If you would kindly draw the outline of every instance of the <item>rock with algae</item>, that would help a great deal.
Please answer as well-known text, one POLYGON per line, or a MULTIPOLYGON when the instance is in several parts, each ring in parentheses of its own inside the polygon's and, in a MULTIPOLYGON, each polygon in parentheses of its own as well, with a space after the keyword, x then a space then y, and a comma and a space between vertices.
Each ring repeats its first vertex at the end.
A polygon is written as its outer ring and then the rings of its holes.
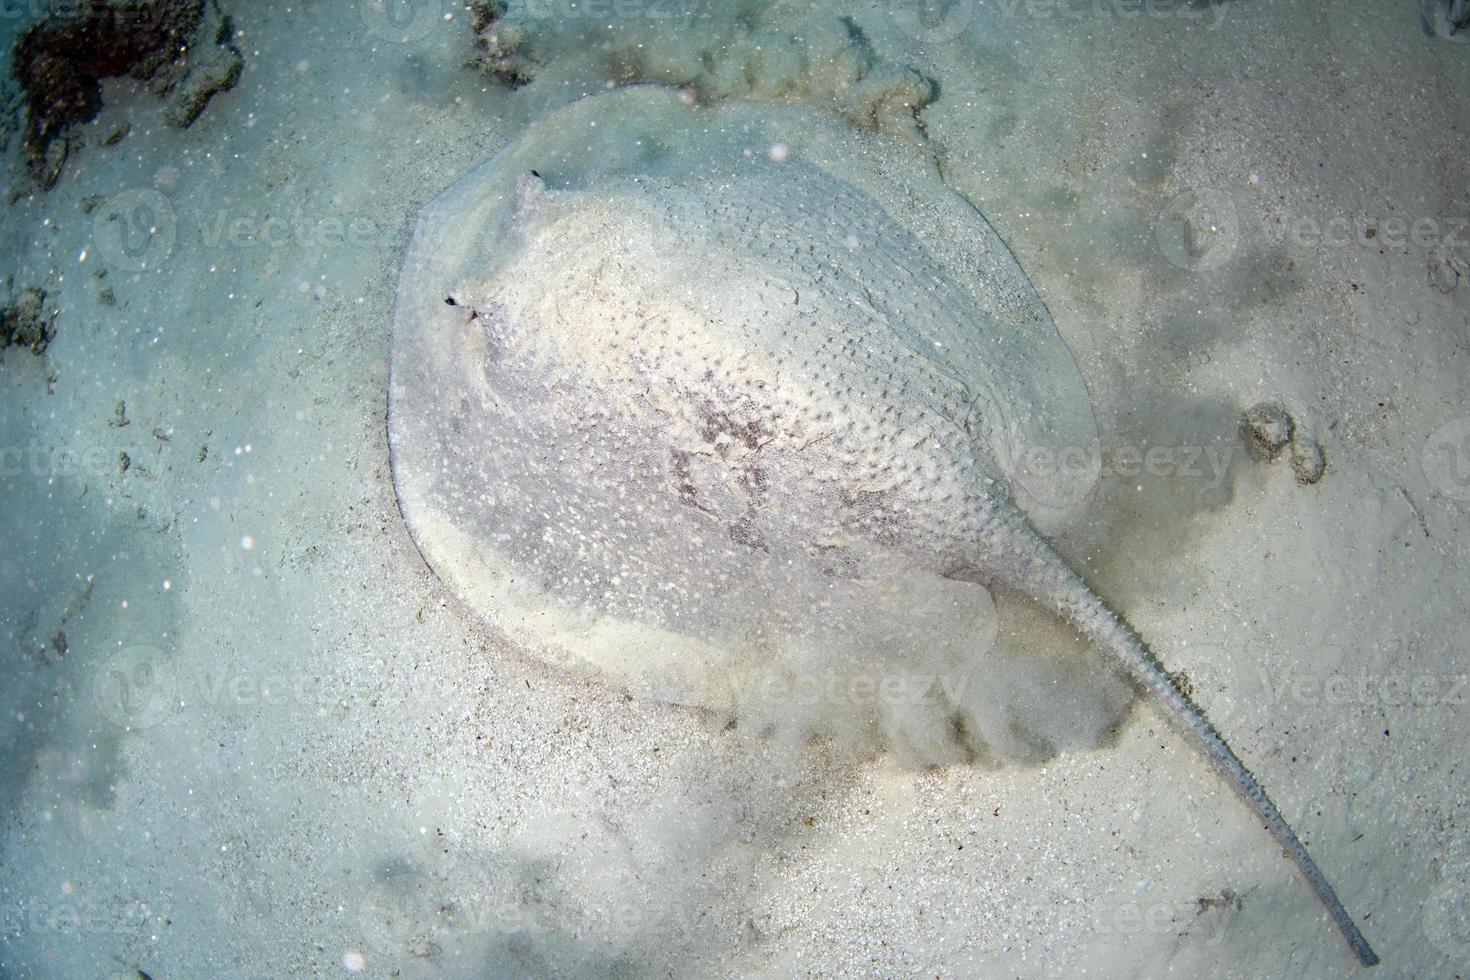
POLYGON ((134 0, 128 3, 90 0, 65 14, 50 15, 30 27, 19 39, 13 52, 12 73, 24 91, 27 116, 23 151, 32 177, 45 188, 54 185, 72 148, 68 128, 95 115, 101 103, 100 81, 126 74, 148 82, 152 92, 169 100, 165 115, 170 123, 184 128, 194 123, 212 96, 236 84, 244 59, 230 42, 228 22, 214 0, 134 0))
POLYGON ((1262 402, 1252 406, 1242 415, 1241 434, 1252 457, 1260 462, 1274 463, 1284 454, 1289 458, 1297 484, 1305 486, 1321 481, 1326 469, 1326 456, 1317 439, 1304 429, 1282 405, 1276 402, 1262 402))
POLYGON ((55 336, 55 311, 46 309, 47 295, 43 289, 28 287, 20 290, 11 302, 0 308, 0 350, 13 346, 25 348, 37 355, 43 354, 55 336))
POLYGON ((606 17, 561 17, 547 4, 476 0, 471 9, 476 52, 470 62, 484 73, 518 87, 531 81, 544 63, 559 57, 594 57, 606 75, 618 83, 655 82, 684 88, 689 96, 704 101, 751 100, 829 108, 860 127, 915 137, 922 135, 919 113, 934 97, 935 85, 915 69, 881 58, 854 22, 831 13, 812 13, 795 19, 783 8, 745 2, 669 4, 656 15, 640 6, 621 17, 615 4, 606 17))

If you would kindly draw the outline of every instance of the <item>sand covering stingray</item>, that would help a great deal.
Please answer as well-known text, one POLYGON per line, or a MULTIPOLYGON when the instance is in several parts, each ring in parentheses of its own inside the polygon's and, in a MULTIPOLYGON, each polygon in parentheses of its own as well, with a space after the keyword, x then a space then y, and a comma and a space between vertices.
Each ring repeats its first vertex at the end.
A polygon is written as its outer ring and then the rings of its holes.
MULTIPOLYGON (((638 86, 580 102, 537 121, 520 139, 427 205, 402 270, 394 335, 390 428, 394 475, 403 512, 427 560, 473 609, 560 662, 595 666, 636 691, 748 714, 825 672, 917 685, 929 674, 965 685, 994 633, 988 594, 953 573, 965 556, 939 554, 944 527, 926 526, 903 485, 916 482, 962 497, 1000 478, 1043 525, 1083 496, 1090 474, 1015 480, 1005 470, 1035 445, 1088 445, 1097 435, 1077 366, 1025 276, 984 218, 940 182, 929 160, 901 141, 866 135, 812 110, 740 104, 693 108, 667 88, 638 86), (678 387, 684 377, 708 380, 697 393, 678 387)), ((873 702, 910 704, 916 690, 873 702)), ((977 743, 1011 736, 975 731, 977 743)))

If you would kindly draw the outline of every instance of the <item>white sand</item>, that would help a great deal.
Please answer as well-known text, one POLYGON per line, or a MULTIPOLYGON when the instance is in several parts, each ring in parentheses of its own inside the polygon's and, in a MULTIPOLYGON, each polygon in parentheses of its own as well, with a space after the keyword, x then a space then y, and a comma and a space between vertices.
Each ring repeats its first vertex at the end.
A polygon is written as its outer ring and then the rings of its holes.
MULTIPOLYGON (((45 284, 61 316, 45 365, 17 349, 4 353, 0 444, 40 458, 4 475, 0 620, 12 652, 4 713, 3 976, 335 976, 362 963, 368 976, 656 975, 1341 975, 1354 965, 1305 885, 1209 769, 1143 704, 1111 743, 1034 765, 918 773, 817 746, 796 753, 725 730, 723 722, 557 676, 471 619, 420 562, 395 509, 383 431, 392 286, 413 210, 505 142, 535 111, 576 94, 559 79, 597 79, 593 53, 572 51, 516 96, 459 68, 470 47, 463 20, 430 22, 411 44, 377 35, 347 0, 233 9, 249 69, 190 131, 173 131, 132 81, 110 82, 89 143, 126 117, 133 130, 116 148, 84 147, 50 194, 21 197, 0 227, 17 284, 45 284), (152 244, 122 255, 98 215, 162 199, 152 244), (273 218, 266 241, 232 235, 273 218), (1240 907, 1200 909, 1226 888, 1240 907), (66 657, 39 650, 64 628, 66 657)), ((1106 475, 1063 548, 1197 694, 1300 832, 1394 976, 1449 975, 1469 962, 1465 642, 1470 492, 1421 459, 1443 425, 1470 416, 1470 281, 1442 294, 1429 279, 1434 246, 1389 233, 1387 218, 1435 219, 1434 237, 1463 262, 1468 254, 1466 47, 1424 38, 1413 3, 1295 5, 1255 2, 1135 18, 1125 5, 955 2, 964 30, 951 40, 915 38, 879 6, 846 6, 884 57, 938 79, 942 93, 922 117, 948 181, 984 212, 1020 258, 1083 368, 1108 448, 1166 447, 1152 473, 1106 475), (1281 399, 1326 449, 1327 477, 1313 488, 1247 458, 1234 430, 1240 410, 1261 399, 1281 399), (1189 270, 1167 260, 1179 195, 1190 188, 1229 208, 1189 270), (1190 469, 1193 448, 1232 454, 1221 478, 1190 469), (1372 242, 1322 243, 1308 222, 1335 233, 1380 228, 1372 242)))

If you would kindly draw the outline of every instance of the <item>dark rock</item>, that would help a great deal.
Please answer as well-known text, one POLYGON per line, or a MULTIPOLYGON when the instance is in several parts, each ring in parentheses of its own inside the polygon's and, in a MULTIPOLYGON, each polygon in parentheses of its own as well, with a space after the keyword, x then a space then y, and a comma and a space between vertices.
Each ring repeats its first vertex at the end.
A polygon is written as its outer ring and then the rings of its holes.
POLYGON ((1299 431, 1293 439, 1291 445, 1291 462, 1297 482, 1302 485, 1311 485, 1320 481, 1325 472, 1326 466, 1325 454, 1316 439, 1299 431))
POLYGON ((1263 401, 1253 406, 1245 412, 1242 421, 1242 433, 1251 454, 1258 461, 1274 461, 1292 438, 1294 427, 1291 417, 1280 404, 1263 401))
POLYGON ((1428 258, 1428 282, 1441 293, 1450 293, 1458 286, 1464 264, 1458 257, 1442 253, 1433 255, 1428 258))
POLYGON ((173 95, 165 112, 166 121, 179 128, 188 128, 198 119, 214 95, 232 89, 243 75, 244 59, 239 50, 231 44, 231 30, 229 21, 212 2, 206 8, 197 43, 171 65, 166 83, 154 82, 154 89, 161 95, 173 95))
POLYGON ((29 348, 33 354, 42 355, 56 334, 55 313, 45 310, 46 292, 36 288, 24 288, 13 302, 0 309, 0 349, 16 346, 29 348))
POLYGON ((70 14, 48 16, 27 30, 14 47, 12 73, 23 89, 27 112, 24 151, 33 178, 45 188, 54 185, 66 157, 65 145, 55 149, 68 127, 94 117, 101 105, 100 80, 125 75, 148 81, 155 92, 165 94, 183 86, 181 100, 167 113, 176 126, 192 123, 212 95, 238 80, 240 53, 228 44, 228 25, 212 0, 138 0, 110 3, 105 0, 85 0, 70 14), (220 54, 216 49, 224 46, 230 54, 220 54), (221 65, 234 59, 234 69, 221 65))
POLYGON ((217 93, 231 89, 237 84, 243 72, 243 58, 232 49, 224 49, 216 57, 195 69, 179 92, 179 96, 165 112, 165 117, 169 123, 180 128, 186 128, 192 125, 203 112, 211 98, 217 93))
POLYGON ((1279 403, 1263 402, 1253 406, 1243 414, 1241 428, 1242 436, 1253 458, 1262 462, 1274 462, 1286 452, 1298 484, 1305 486, 1321 481, 1326 469, 1326 457, 1320 445, 1305 427, 1299 424, 1279 403))
POLYGON ((526 54, 524 33, 520 27, 503 22, 506 9, 502 0, 470 0, 471 28, 474 33, 476 53, 470 62, 470 66, 495 79, 517 88, 529 83, 533 78, 526 54))

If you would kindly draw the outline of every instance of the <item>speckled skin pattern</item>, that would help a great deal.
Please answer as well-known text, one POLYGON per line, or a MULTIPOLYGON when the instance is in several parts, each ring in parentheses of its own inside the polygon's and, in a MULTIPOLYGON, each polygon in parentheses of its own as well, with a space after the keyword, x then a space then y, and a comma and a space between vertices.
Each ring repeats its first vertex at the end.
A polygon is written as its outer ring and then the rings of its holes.
MULTIPOLYGON (((936 180, 918 154, 883 166, 850 160, 872 152, 876 138, 847 139, 848 127, 813 113, 689 108, 668 91, 648 87, 583 101, 554 115, 425 207, 400 280, 390 399, 390 443, 400 504, 426 559, 472 607, 507 632, 565 663, 591 665, 628 684, 632 673, 688 676, 659 686, 673 699, 718 706, 723 675, 778 663, 805 672, 826 661, 894 660, 894 647, 958 647, 983 596, 976 556, 1002 552, 977 545, 1010 498, 991 489, 1015 471, 1016 447, 1095 440, 1090 404, 1073 360, 1018 266, 980 215, 936 180)), ((1041 514, 1051 493, 1027 497, 1041 514)))
POLYGON ((945 263, 872 197, 784 146, 768 160, 670 167, 651 155, 648 165, 562 172, 554 152, 503 181, 492 257, 469 227, 481 220, 467 207, 433 215, 406 265, 396 330, 410 332, 408 347, 395 347, 390 434, 401 504, 426 558, 471 604, 517 635, 583 653, 615 676, 639 661, 738 666, 752 659, 877 658, 925 627, 955 632, 944 617, 987 582, 1044 602, 1107 650, 1222 772, 1298 864, 1363 963, 1376 959, 1301 844, 1259 785, 1138 640, 1040 537, 1014 499, 1013 444, 1075 425, 1087 402, 1063 345, 985 310, 945 263))
POLYGON ((961 381, 947 363, 943 343, 977 342, 973 335, 930 337, 913 324, 974 324, 973 309, 913 240, 858 193, 803 163, 785 165, 801 193, 771 200, 754 178, 679 186, 666 181, 617 179, 589 190, 558 193, 529 176, 518 226, 523 248, 492 284, 456 293, 466 361, 481 366, 481 398, 448 426, 436 452, 456 467, 474 462, 496 476, 494 499, 445 496, 442 505, 489 529, 499 550, 522 558, 548 588, 569 601, 677 629, 726 634, 787 632, 811 610, 776 601, 751 602, 751 583, 764 591, 780 580, 871 577, 863 556, 892 552, 934 569, 961 567, 975 561, 976 543, 999 512, 987 487, 1000 477, 962 426, 977 378, 961 381), (590 242, 602 243, 594 264, 557 264, 590 242), (489 428, 495 438, 465 442, 457 437, 469 424, 489 428), (842 233, 813 234, 825 222, 842 233))

